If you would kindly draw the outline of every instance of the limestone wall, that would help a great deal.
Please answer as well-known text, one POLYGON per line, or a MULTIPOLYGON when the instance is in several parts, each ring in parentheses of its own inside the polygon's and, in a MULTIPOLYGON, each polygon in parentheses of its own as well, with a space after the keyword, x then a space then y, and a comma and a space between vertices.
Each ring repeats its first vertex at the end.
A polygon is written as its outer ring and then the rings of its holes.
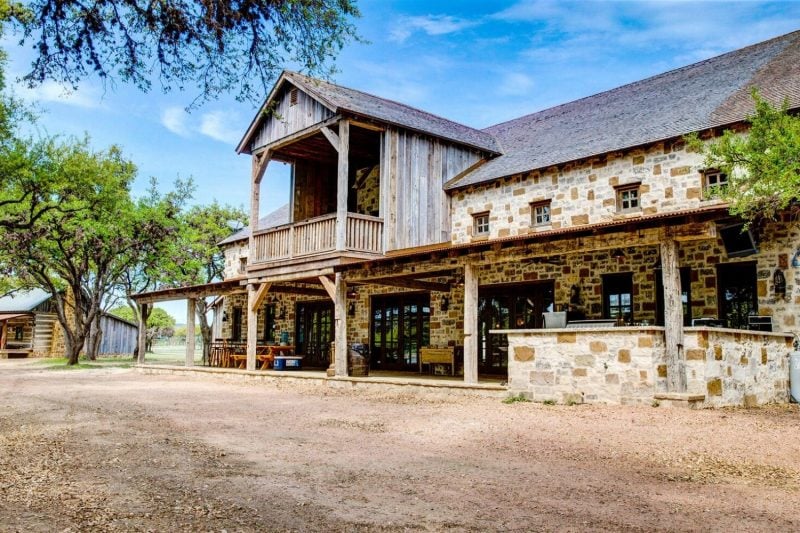
POLYGON ((784 403, 788 401, 789 381, 789 353, 792 349, 792 336, 736 330, 723 331, 705 328, 685 328, 685 351, 689 392, 693 392, 706 395, 705 405, 714 407, 736 405, 752 406, 773 403, 784 403))
POLYGON ((665 382, 666 370, 654 362, 664 354, 663 327, 639 328, 556 329, 544 330, 507 330, 509 342, 509 389, 512 394, 521 393, 536 401, 553 401, 564 403, 651 404, 654 392, 665 382))
POLYGON ((249 254, 249 244, 247 240, 246 240, 226 245, 224 249, 225 264, 224 265, 224 278, 225 280, 244 275, 245 271, 241 267, 241 258, 247 258, 249 254))
POLYGON ((632 216, 617 212, 616 187, 628 184, 641 183, 641 209, 636 215, 675 211, 716 202, 705 198, 702 185, 703 157, 696 153, 688 151, 682 142, 661 142, 648 148, 610 154, 590 160, 518 175, 456 192, 453 196, 451 206, 452 222, 452 241, 456 243, 469 242, 472 238, 472 214, 489 211, 490 217, 490 238, 518 235, 532 232, 607 221, 632 216), (551 223, 544 226, 531 226, 531 203, 551 200, 551 223))
MULTIPOLYGON (((666 392, 667 365, 662 327, 529 330, 505 330, 509 341, 509 391, 514 394, 522 394, 536 401, 553 401, 565 403, 651 404, 655 393, 666 392)), ((686 328, 684 339, 688 393, 705 395, 704 407, 749 406, 787 402, 789 385, 788 355, 792 348, 792 336, 780 334, 705 328, 686 328)))

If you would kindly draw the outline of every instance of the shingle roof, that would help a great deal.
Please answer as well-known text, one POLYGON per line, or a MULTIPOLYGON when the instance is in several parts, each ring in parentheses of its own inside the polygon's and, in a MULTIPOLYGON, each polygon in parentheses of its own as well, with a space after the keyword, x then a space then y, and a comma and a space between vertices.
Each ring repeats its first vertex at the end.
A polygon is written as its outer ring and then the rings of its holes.
MULTIPOLYGON (((357 90, 345 87, 290 71, 284 71, 281 77, 318 99, 335 113, 348 112, 411 129, 496 154, 502 152, 496 140, 491 134, 438 116, 407 105, 357 90)), ((249 135, 240 143, 240 149, 246 145, 249 135)), ((256 129, 252 124, 247 133, 252 134, 256 129)), ((261 122, 257 117, 255 123, 261 122)))
MULTIPOLYGON (((266 229, 290 223, 289 208, 289 203, 285 205, 259 219, 258 225, 258 229, 266 229)), ((219 242, 218 245, 222 245, 248 239, 250 235, 250 226, 245 227, 228 237, 219 242)))
POLYGON ((447 190, 485 182, 502 177, 633 147, 743 120, 754 109, 750 93, 752 87, 758 87, 762 96, 776 104, 787 98, 791 107, 800 107, 800 31, 792 33, 605 92, 492 126, 483 130, 497 138, 504 150, 503 154, 447 185, 447 190))

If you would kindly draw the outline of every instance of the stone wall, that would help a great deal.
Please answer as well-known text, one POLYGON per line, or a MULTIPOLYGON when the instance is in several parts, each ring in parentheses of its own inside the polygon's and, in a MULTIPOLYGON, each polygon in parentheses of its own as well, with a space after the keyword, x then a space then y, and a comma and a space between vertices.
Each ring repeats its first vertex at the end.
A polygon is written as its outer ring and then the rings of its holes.
POLYGON ((684 339, 688 387, 689 392, 707 395, 705 405, 715 407, 736 405, 751 406, 773 403, 784 403, 788 402, 789 382, 789 353, 792 349, 792 337, 786 335, 733 330, 724 331, 705 328, 686 328, 684 339))
MULTIPOLYGON (((663 328, 657 327, 532 330, 505 330, 509 340, 509 389, 512 394, 522 394, 533 400, 566 403, 651 404, 655 393, 667 392, 667 370, 663 328)), ((788 355, 792 348, 792 337, 781 334, 702 328, 686 328, 684 342, 688 393, 705 395, 704 407, 749 406, 788 402, 789 385, 788 355)))
POLYGON ((241 259, 249 256, 249 243, 247 239, 226 245, 224 249, 224 255, 225 259, 223 276, 226 280, 244 275, 246 272, 241 269, 241 259))
POLYGON ((666 368, 653 363, 655 359, 664 356, 663 327, 641 328, 521 330, 508 330, 509 348, 509 391, 514 394, 521 393, 535 401, 550 401, 570 403, 651 404, 655 390, 665 388, 666 368))
POLYGON ((486 212, 490 214, 490 238, 527 234, 532 232, 607 221, 631 216, 617 212, 616 187, 630 184, 641 183, 640 211, 633 216, 680 210, 716 202, 705 197, 702 184, 703 159, 701 155, 688 151, 681 141, 657 143, 649 148, 609 154, 590 160, 517 175, 480 186, 475 186, 453 193, 451 206, 452 226, 452 241, 457 244, 472 240, 473 214, 486 212), (531 226, 531 202, 551 201, 551 223, 543 226, 531 226))

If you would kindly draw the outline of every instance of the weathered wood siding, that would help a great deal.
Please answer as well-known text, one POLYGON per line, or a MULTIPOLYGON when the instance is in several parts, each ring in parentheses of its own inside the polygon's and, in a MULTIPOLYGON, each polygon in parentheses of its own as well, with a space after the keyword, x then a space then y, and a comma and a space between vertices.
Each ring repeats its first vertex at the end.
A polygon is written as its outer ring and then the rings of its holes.
POLYGON ((101 328, 103 333, 98 354, 132 354, 136 346, 138 329, 136 326, 108 315, 101 316, 101 328))
POLYGON ((443 188, 443 184, 479 161, 483 155, 479 152, 405 130, 388 127, 384 134, 381 149, 382 160, 381 185, 382 192, 381 215, 384 220, 385 250, 391 250, 428 245, 450 240, 450 209, 449 198, 443 188))
POLYGON ((294 165, 294 184, 293 215, 292 222, 300 222, 312 218, 332 213, 336 211, 336 167, 321 162, 297 160, 294 165))
POLYGON ((294 87, 287 83, 276 97, 276 103, 274 113, 266 119, 253 139, 251 150, 255 150, 263 146, 327 119, 333 115, 332 111, 300 89, 296 89, 296 103, 292 106, 291 99, 291 91, 294 87))

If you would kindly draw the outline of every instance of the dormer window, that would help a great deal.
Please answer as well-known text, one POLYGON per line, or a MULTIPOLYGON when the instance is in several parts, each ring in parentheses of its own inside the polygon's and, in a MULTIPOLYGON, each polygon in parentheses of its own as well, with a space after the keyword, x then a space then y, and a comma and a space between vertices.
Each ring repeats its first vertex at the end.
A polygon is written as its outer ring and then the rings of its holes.
POLYGON ((704 189, 707 195, 712 196, 718 195, 720 191, 728 186, 728 176, 724 172, 714 169, 710 169, 703 172, 703 183, 704 189))
POLYGON ((545 201, 535 202, 531 204, 531 222, 532 226, 543 226, 551 224, 551 203, 550 199, 545 201))
POLYGON ((473 215, 473 236, 488 236, 489 232, 489 212, 473 215))
POLYGON ((640 184, 636 184, 621 186, 617 188, 617 210, 620 212, 631 212, 640 210, 640 184))

